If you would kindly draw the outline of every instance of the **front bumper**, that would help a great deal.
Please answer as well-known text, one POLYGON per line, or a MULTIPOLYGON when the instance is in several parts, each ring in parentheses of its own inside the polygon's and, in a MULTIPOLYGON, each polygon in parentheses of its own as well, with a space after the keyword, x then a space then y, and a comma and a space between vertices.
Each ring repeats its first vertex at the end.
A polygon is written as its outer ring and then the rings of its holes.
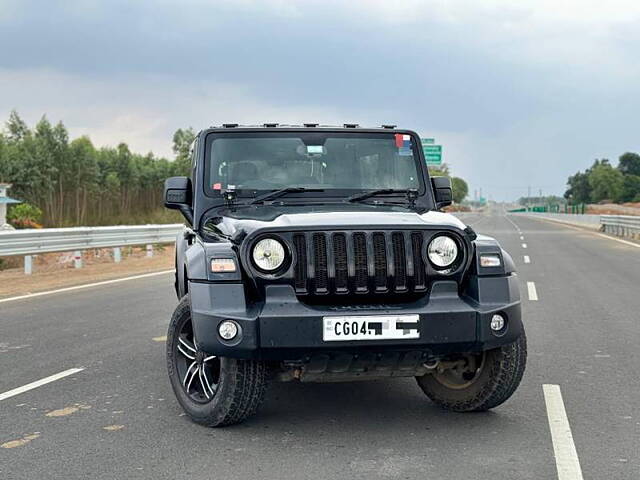
POLYGON ((270 360, 305 361, 317 354, 372 352, 418 352, 422 358, 438 357, 450 353, 483 351, 511 343, 523 333, 519 291, 516 275, 492 277, 471 277, 464 292, 459 293, 458 285, 451 281, 434 282, 428 295, 414 302, 401 304, 357 306, 308 305, 299 301, 291 287, 287 285, 266 286, 265 302, 247 304, 243 285, 238 283, 217 283, 189 282, 194 334, 199 348, 208 353, 221 356, 270 360), (323 316, 372 315, 380 314, 419 314, 420 338, 408 340, 378 340, 326 342, 322 339, 323 316), (226 343, 218 334, 218 324, 226 319, 235 320, 241 327, 241 338, 226 343), (500 336, 493 335, 489 325, 494 313, 500 313, 507 318, 507 330, 500 336))

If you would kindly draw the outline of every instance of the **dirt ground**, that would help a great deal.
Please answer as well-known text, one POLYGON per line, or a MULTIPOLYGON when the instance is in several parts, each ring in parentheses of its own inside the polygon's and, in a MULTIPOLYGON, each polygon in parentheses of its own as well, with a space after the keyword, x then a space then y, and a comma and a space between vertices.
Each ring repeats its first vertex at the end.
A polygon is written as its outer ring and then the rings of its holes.
POLYGON ((629 202, 622 204, 593 204, 587 205, 587 209, 585 213, 604 215, 640 215, 640 203, 636 202, 636 203, 629 202))
POLYGON ((122 248, 122 259, 120 263, 114 263, 112 249, 107 249, 88 251, 83 252, 83 266, 79 270, 74 267, 73 256, 69 253, 61 253, 41 255, 34 258, 33 271, 31 275, 24 275, 23 257, 16 257, 5 260, 5 265, 9 264, 12 268, 0 270, 0 299, 15 296, 96 282, 129 276, 166 270, 174 269, 174 246, 156 247, 152 258, 147 258, 145 249, 139 248, 122 248))

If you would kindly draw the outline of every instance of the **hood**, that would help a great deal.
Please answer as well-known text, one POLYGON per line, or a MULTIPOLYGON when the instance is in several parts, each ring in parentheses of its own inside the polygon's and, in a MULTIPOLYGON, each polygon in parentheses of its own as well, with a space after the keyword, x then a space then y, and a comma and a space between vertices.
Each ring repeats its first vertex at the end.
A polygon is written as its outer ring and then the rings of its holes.
POLYGON ((240 205, 219 210, 207 217, 202 228, 204 233, 210 236, 226 238, 236 242, 259 229, 275 229, 280 230, 295 229, 318 230, 343 229, 365 229, 369 230, 399 228, 451 227, 465 230, 465 224, 453 215, 434 211, 418 213, 404 206, 349 204, 307 205, 278 205, 277 207, 261 205, 240 205))

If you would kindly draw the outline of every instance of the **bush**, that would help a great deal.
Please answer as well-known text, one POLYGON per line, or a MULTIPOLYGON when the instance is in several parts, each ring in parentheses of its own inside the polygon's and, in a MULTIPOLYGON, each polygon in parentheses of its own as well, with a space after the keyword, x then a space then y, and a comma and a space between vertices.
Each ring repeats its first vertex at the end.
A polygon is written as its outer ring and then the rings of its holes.
POLYGON ((27 203, 23 203, 11 207, 7 215, 8 222, 18 229, 35 228, 43 228, 40 223, 42 216, 42 211, 36 206, 27 203))

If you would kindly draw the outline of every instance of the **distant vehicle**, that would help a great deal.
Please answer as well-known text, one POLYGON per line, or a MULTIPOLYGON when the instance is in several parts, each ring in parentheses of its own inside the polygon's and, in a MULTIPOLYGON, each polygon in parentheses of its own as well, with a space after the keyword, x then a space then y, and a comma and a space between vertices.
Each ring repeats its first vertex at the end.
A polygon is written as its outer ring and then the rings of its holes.
POLYGON ((184 411, 196 422, 213 427, 239 423, 257 411, 270 381, 338 381, 387 377, 415 377, 422 390, 434 402, 453 411, 482 411, 500 405, 514 393, 522 378, 526 360, 526 339, 521 317, 519 289, 513 261, 494 239, 478 235, 454 216, 437 211, 451 203, 451 180, 429 176, 417 133, 389 126, 367 129, 353 125, 326 127, 317 125, 242 127, 235 124, 201 130, 191 148, 191 177, 172 177, 165 182, 165 207, 182 211, 188 225, 177 238, 175 288, 180 301, 171 319, 167 341, 168 370, 173 390, 184 411))

